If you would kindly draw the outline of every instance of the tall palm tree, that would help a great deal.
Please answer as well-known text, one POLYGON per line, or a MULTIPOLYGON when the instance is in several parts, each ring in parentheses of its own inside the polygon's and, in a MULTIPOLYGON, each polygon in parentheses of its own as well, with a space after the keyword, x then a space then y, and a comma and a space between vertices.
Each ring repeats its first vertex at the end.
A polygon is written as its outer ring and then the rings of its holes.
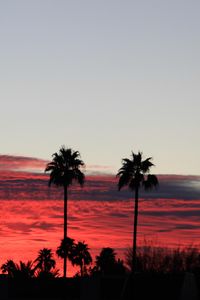
POLYGON ((34 262, 36 263, 35 269, 39 269, 40 271, 41 272, 47 274, 51 272, 51 270, 55 268, 56 263, 54 259, 53 258, 53 254, 51 249, 44 248, 40 250, 39 249, 38 255, 34 262))
MULTIPOLYGON (((85 177, 81 169, 84 165, 83 161, 80 158, 80 154, 78 151, 74 151, 70 148, 66 148, 62 145, 58 153, 54 153, 52 161, 48 163, 46 167, 45 172, 50 172, 49 187, 52 183, 58 186, 63 187, 64 191, 64 235, 63 239, 65 240, 67 237, 67 210, 68 190, 69 186, 75 181, 83 187, 85 177)), ((66 277, 67 271, 67 259, 68 258, 64 257, 64 277, 66 277)))
POLYGON ((132 272, 136 270, 136 265, 137 233, 138 212, 138 208, 139 190, 142 186, 146 190, 150 189, 158 185, 158 180, 156 176, 149 174, 151 167, 155 165, 151 162, 152 158, 150 157, 142 161, 142 153, 138 151, 138 154, 134 154, 132 151, 132 155, 131 159, 126 158, 122 160, 122 166, 117 173, 117 177, 119 177, 118 185, 118 189, 121 190, 121 188, 127 185, 131 190, 135 192, 135 202, 134 219, 133 242, 133 251, 132 272))
POLYGON ((72 265, 75 265, 80 266, 80 272, 82 278, 84 274, 85 265, 86 267, 92 263, 92 259, 91 254, 90 254, 88 245, 83 241, 84 242, 79 242, 76 244, 75 245, 73 250, 71 259, 72 265))

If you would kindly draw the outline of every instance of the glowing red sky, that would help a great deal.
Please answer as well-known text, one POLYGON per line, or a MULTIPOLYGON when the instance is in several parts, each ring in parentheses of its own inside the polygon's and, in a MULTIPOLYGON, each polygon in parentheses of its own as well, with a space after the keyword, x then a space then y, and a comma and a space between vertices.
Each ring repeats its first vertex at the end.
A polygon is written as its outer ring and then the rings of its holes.
MULTIPOLYGON (((0 233, 0 240, 1 250, 0 263, 3 263, 6 259, 11 258, 17 261, 22 260, 34 259, 37 255, 38 250, 44 247, 49 247, 55 251, 63 235, 63 196, 62 189, 53 188, 49 189, 47 185, 48 176, 41 173, 26 172, 30 170, 38 171, 45 167, 46 162, 35 159, 0 156, 0 204, 1 210, 0 233)), ((68 235, 76 240, 86 241, 91 249, 94 259, 102 247, 114 247, 119 257, 123 257, 124 250, 132 244, 133 214, 133 205, 132 194, 126 189, 121 192, 117 192, 115 176, 108 175, 106 176, 88 176, 84 189, 75 186, 71 188, 68 214, 69 228, 68 235)), ((139 216, 138 237, 140 244, 145 240, 153 240, 165 246, 174 246, 193 243, 198 244, 200 240, 200 178, 193 176, 171 176, 159 176, 160 186, 158 190, 146 193, 142 193, 139 205, 139 216)), ((62 270, 61 263, 58 259, 58 265, 62 270)), ((74 273, 71 267, 70 274, 74 273)))

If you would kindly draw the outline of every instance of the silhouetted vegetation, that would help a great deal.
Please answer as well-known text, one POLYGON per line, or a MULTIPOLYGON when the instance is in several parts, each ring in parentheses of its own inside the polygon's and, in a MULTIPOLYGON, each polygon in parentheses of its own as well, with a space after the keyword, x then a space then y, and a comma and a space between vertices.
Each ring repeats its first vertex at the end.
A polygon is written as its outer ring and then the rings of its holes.
POLYGON ((37 275, 35 276, 42 278, 52 278, 57 277, 59 273, 58 270, 55 269, 56 263, 56 262, 53 257, 53 254, 51 249, 44 248, 39 251, 38 256, 34 262, 36 263, 35 269, 37 273, 37 275))
POLYGON ((116 253, 114 249, 109 247, 103 248, 97 256, 93 267, 85 268, 91 261, 88 245, 81 242, 74 243, 72 238, 72 250, 69 258, 73 265, 80 265, 80 273, 76 274, 73 279, 57 278, 58 273, 51 249, 44 248, 39 251, 37 257, 34 262, 29 261, 26 263, 20 261, 19 265, 10 259, 1 266, 2 273, 7 274, 7 279, 9 279, 9 294, 10 298, 23 297, 27 299, 35 297, 54 298, 62 297, 63 293, 67 295, 67 299, 81 299, 81 293, 87 289, 94 295, 98 295, 99 299, 124 300, 135 299, 145 299, 150 296, 156 299, 168 300, 169 299, 175 300, 179 298, 182 291, 184 275, 186 271, 195 273, 198 285, 200 281, 200 250, 195 247, 189 247, 173 249, 158 247, 150 243, 146 243, 143 247, 138 247, 137 252, 137 265, 138 269, 137 273, 132 273, 132 258, 133 252, 131 248, 127 249, 125 256, 126 268, 122 260, 116 258, 116 253), (84 281, 79 280, 84 277, 84 281))
MULTIPOLYGON (((49 163, 48 163, 46 167, 45 172, 50 172, 49 187, 52 183, 58 186, 63 187, 64 191, 64 235, 63 240, 67 239, 67 210, 68 190, 69 186, 73 184, 74 180, 83 187, 85 177, 83 173, 80 168, 84 166, 83 162, 80 158, 80 154, 78 151, 74 151, 70 148, 66 149, 63 145, 58 152, 53 154, 53 160, 49 163)), ((67 257, 65 254, 63 257, 64 261, 63 272, 65 278, 67 274, 67 257)))
MULTIPOLYGON (((138 247, 137 252, 137 268, 138 272, 143 273, 178 273, 191 272, 200 273, 200 251, 198 248, 190 246, 191 247, 177 248, 173 249, 165 247, 154 246, 150 244, 147 244, 141 247, 138 247)), ((133 253, 132 248, 128 248, 125 254, 126 259, 125 260, 130 271, 132 267, 132 259, 133 253)))
POLYGON ((113 248, 105 247, 107 248, 103 248, 98 256, 96 256, 95 266, 91 269, 91 275, 98 275, 96 274, 103 275, 115 275, 120 276, 118 275, 123 275, 126 273, 126 269, 122 260, 118 259, 116 259, 116 254, 113 248))
POLYGON ((19 264, 16 263, 12 260, 7 260, 1 267, 2 273, 7 275, 9 278, 22 279, 29 279, 35 277, 48 279, 49 278, 53 278, 58 277, 59 273, 59 272, 56 268, 55 270, 56 263, 54 259, 53 258, 53 254, 51 249, 44 248, 40 250, 37 257, 34 261, 33 263, 32 261, 24 262, 20 261, 19 264))
POLYGON ((20 261, 19 264, 16 263, 12 260, 6 260, 8 261, 3 264, 2 263, 1 269, 3 274, 8 274, 8 277, 12 278, 21 279, 26 279, 34 277, 35 272, 35 268, 33 267, 33 263, 32 261, 24 262, 20 261))
POLYGON ((149 172, 151 167, 155 165, 151 162, 152 157, 142 160, 142 153, 139 151, 137 155, 132 152, 132 156, 131 160, 126 158, 122 160, 122 166, 117 173, 117 177, 119 177, 118 188, 120 191, 124 186, 128 185, 131 191, 135 191, 135 200, 134 219, 133 242, 133 246, 132 267, 132 271, 137 271, 137 252, 136 254, 137 248, 137 234, 138 212, 139 189, 142 187, 146 190, 150 189, 158 185, 158 178, 154 175, 150 175, 149 172))
POLYGON ((88 266, 92 263, 92 259, 91 254, 90 254, 88 245, 84 242, 79 242, 75 244, 74 245, 72 255, 70 260, 71 260, 73 266, 75 265, 80 267, 80 273, 81 277, 88 274, 87 270, 87 266, 88 266))

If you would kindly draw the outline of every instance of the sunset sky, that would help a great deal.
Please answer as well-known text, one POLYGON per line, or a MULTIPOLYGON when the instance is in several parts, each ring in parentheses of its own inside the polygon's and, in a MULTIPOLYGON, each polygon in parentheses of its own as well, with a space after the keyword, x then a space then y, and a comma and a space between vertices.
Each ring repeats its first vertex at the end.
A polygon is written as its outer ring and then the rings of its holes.
POLYGON ((141 213, 139 221, 139 238, 142 242, 144 238, 157 240, 164 244, 174 245, 200 242, 200 140, 199 136, 200 120, 199 114, 200 110, 200 2, 196 0, 143 0, 139 1, 97 0, 72 1, 64 0, 9 0, 0 2, 0 101, 1 105, 0 130, 1 141, 0 154, 0 201, 1 213, 0 230, 0 264, 8 257, 25 260, 36 256, 36 252, 45 245, 55 250, 62 236, 62 190, 47 187, 48 176, 43 172, 53 153, 59 150, 61 144, 79 151, 86 166, 87 183, 84 189, 73 187, 70 193, 69 226, 70 234, 76 239, 86 240, 95 254, 102 245, 114 247, 122 254, 125 248, 131 245, 132 239, 133 206, 131 193, 126 190, 119 193, 116 188, 115 174, 121 165, 121 159, 130 156, 131 152, 143 151, 144 157, 152 156, 155 166, 151 171, 159 175, 160 185, 158 190, 141 194, 141 213), (108 227, 112 235, 112 241, 108 236, 108 227), (11 251, 15 246, 15 254, 11 251))

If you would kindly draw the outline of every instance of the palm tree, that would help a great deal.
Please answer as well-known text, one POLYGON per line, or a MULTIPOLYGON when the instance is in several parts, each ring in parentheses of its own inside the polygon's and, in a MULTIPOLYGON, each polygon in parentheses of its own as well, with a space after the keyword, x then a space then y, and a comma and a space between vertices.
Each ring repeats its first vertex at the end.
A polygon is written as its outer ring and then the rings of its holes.
POLYGON ((16 263, 12 260, 6 260, 8 261, 1 266, 2 273, 7 273, 9 278, 10 277, 13 278, 17 278, 26 279, 34 277, 35 269, 34 267, 33 269, 33 265, 32 261, 27 261, 29 262, 25 263, 21 261, 20 262, 19 264, 16 263))
POLYGON ((67 238, 61 240, 61 244, 60 245, 57 249, 56 253, 58 256, 58 257, 62 258, 67 261, 68 258, 71 262, 71 259, 73 255, 73 250, 75 245, 74 243, 74 239, 72 239, 68 237, 65 237, 67 238))
POLYGON ((134 219, 133 242, 133 251, 132 272, 136 270, 136 265, 137 233, 138 210, 139 189, 143 186, 147 190, 158 185, 158 178, 154 175, 150 175, 149 172, 151 167, 154 166, 151 160, 152 158, 150 157, 142 161, 142 153, 139 151, 137 155, 132 152, 132 156, 130 160, 126 158, 122 160, 122 166, 117 173, 117 177, 119 177, 118 187, 119 191, 123 187, 127 185, 131 190, 135 192, 135 202, 134 219))
POLYGON ((76 244, 75 245, 72 252, 72 256, 70 259, 72 263, 72 265, 75 265, 80 266, 80 272, 82 278, 84 274, 84 268, 92 263, 92 259, 91 254, 90 254, 88 245, 83 241, 84 242, 79 242, 76 244))
MULTIPOLYGON (((85 177, 83 173, 80 168, 84 166, 83 162, 80 158, 80 154, 78 151, 74 151, 70 148, 66 148, 62 145, 58 153, 54 153, 52 161, 48 163, 46 167, 45 172, 50 172, 49 187, 52 183, 58 186, 62 186, 64 189, 64 235, 63 239, 65 240, 67 237, 67 210, 68 190, 69 186, 75 181, 83 187, 85 177)), ((68 258, 64 257, 64 277, 66 277, 67 271, 67 259, 68 258)))
POLYGON ((36 264, 35 269, 39 269, 39 273, 38 276, 49 276, 52 272, 52 277, 53 275, 52 269, 55 269, 56 262, 55 261, 53 258, 53 254, 51 249, 44 248, 40 250, 39 249, 38 256, 34 261, 36 264))
POLYGON ((98 271, 104 275, 112 274, 116 263, 116 254, 113 248, 107 247, 105 248, 103 248, 100 253, 99 256, 96 256, 96 261, 95 263, 98 271))
POLYGON ((14 277, 14 276, 16 273, 17 268, 16 263, 12 260, 7 260, 3 265, 2 263, 1 269, 3 274, 7 273, 8 275, 8 277, 14 277))

